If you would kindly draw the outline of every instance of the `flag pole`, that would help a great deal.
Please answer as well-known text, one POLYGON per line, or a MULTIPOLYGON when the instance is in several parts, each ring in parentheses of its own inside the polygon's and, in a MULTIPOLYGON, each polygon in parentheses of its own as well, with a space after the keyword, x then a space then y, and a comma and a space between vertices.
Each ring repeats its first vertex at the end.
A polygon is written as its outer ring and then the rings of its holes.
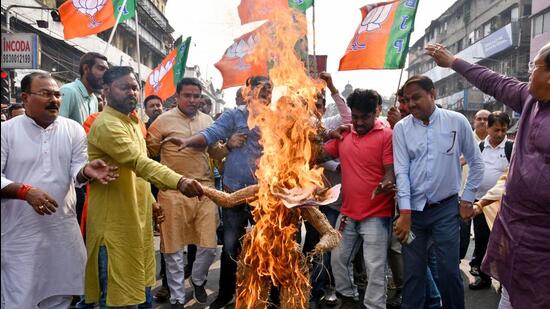
MULTIPOLYGON (((137 68, 138 82, 141 100, 143 100, 143 94, 144 96, 143 89, 141 79, 141 64, 140 51, 139 30, 140 29, 138 16, 139 14, 138 9, 138 5, 139 4, 135 3, 135 9, 136 39, 136 44, 137 64, 137 68)), ((141 115, 142 121, 144 118, 144 109, 142 106, 141 111, 141 115)))
POLYGON ((316 37, 315 18, 315 1, 313 1, 312 6, 312 22, 313 42, 312 41, 313 48, 313 56, 314 60, 313 62, 314 70, 315 74, 316 74, 320 73, 318 71, 316 55, 316 37))
POLYGON ((393 104, 395 108, 397 105, 398 97, 397 93, 399 92, 399 90, 401 82, 404 69, 405 68, 401 68, 400 75, 397 87, 397 91, 396 92, 394 104, 393 104))
POLYGON ((106 55, 107 52, 109 48, 117 28, 123 12, 126 6, 128 0, 124 0, 121 7, 119 8, 113 8, 116 10, 118 9, 118 12, 116 22, 112 29, 108 40, 106 43, 105 49, 103 54, 106 55))

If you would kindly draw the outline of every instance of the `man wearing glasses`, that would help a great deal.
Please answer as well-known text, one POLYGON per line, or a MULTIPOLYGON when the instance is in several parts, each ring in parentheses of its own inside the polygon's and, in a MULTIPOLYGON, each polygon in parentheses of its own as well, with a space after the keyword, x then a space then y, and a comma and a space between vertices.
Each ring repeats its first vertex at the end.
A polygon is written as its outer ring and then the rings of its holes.
POLYGON ((404 264, 404 283, 402 308, 423 308, 425 303, 425 294, 428 241, 433 241, 439 282, 438 286, 444 308, 464 309, 464 289, 459 266, 459 217, 468 221, 473 215, 473 203, 476 191, 483 177, 483 163, 478 145, 474 141, 470 125, 465 116, 456 112, 440 108, 435 105, 436 91, 432 80, 425 76, 416 75, 408 79, 403 86, 404 98, 408 105, 411 115, 396 123, 393 132, 393 141, 394 163, 398 193, 399 218, 395 222, 394 230, 397 237, 403 242, 402 252, 404 264), (461 168, 460 157, 462 153, 470 167, 467 182, 460 201, 458 196, 461 180, 461 168))
POLYGON ((550 236, 550 130, 550 42, 542 47, 529 65, 529 82, 521 82, 514 78, 501 75, 481 66, 469 63, 454 56, 443 45, 429 45, 426 49, 439 66, 451 68, 463 76, 471 83, 485 93, 494 97, 521 114, 505 191, 499 212, 495 220, 481 269, 502 283, 504 287, 499 308, 550 308, 550 270, 547 266, 550 262, 550 250, 548 244, 550 236))
POLYGON ((22 100, 25 105, 25 114, 2 124, 1 137, 1 204, 2 308, 55 308, 68 308, 74 295, 83 294, 83 272, 86 259, 86 252, 76 219, 74 185, 81 186, 92 180, 103 185, 117 178, 116 168, 107 166, 101 159, 87 163, 86 138, 83 128, 74 121, 58 116, 61 102, 58 85, 48 73, 36 72, 26 76, 21 80, 22 100))

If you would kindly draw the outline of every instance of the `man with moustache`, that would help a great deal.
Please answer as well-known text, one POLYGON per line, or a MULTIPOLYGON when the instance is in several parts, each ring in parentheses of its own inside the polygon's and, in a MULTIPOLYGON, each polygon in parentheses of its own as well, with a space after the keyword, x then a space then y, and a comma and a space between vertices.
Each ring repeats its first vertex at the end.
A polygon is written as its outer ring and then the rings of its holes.
POLYGON ((140 303, 150 309, 152 305, 151 287, 155 285, 155 259, 153 239, 152 206, 155 201, 148 182, 155 184, 160 190, 175 189, 189 197, 202 195, 202 187, 197 181, 185 178, 147 156, 146 145, 137 115, 133 112, 137 106, 139 89, 132 67, 118 66, 107 70, 104 75, 105 84, 104 91, 108 104, 95 121, 88 136, 88 150, 90 158, 102 158, 107 162, 119 167, 120 178, 108 185, 103 185, 95 182, 90 185, 86 243, 88 255, 85 276, 85 300, 87 304, 99 302, 100 306, 137 308, 140 303))
MULTIPOLYGON (((168 285, 170 289, 170 301, 173 308, 182 308, 186 301, 184 278, 185 257, 184 248, 189 245, 196 245, 196 256, 193 262, 191 281, 194 292, 193 296, 198 303, 203 304, 207 301, 207 296, 204 286, 206 282, 208 271, 215 258, 217 245, 216 230, 218 223, 218 208, 210 199, 185 198, 176 190, 159 191, 158 202, 165 216, 165 221, 160 225, 161 237, 161 251, 164 255, 168 285)), ((199 80, 195 78, 183 78, 177 85, 177 107, 162 114, 157 119, 149 128, 146 141, 148 150, 150 156, 160 155, 162 164, 187 177, 195 179, 205 186, 214 187, 214 183, 209 164, 209 157, 219 155, 217 144, 213 147, 198 149, 188 148, 178 151, 178 147, 171 143, 165 143, 161 145, 161 141, 170 137, 186 138, 198 133, 212 124, 213 120, 210 116, 200 111, 203 101, 201 94, 202 86, 199 80)), ((222 157, 226 154, 221 152, 222 157)))
MULTIPOLYGON (((260 135, 258 128, 250 129, 247 122, 249 114, 249 105, 253 99, 268 105, 271 101, 272 84, 267 76, 252 76, 247 81, 247 104, 239 106, 235 109, 223 113, 212 125, 198 133, 186 138, 176 137, 169 137, 163 142, 172 142, 182 149, 189 147, 200 148, 215 144, 220 140, 225 140, 231 137, 235 139, 235 147, 230 147, 226 160, 223 177, 224 191, 232 192, 257 183, 254 173, 256 169, 256 162, 260 157, 262 148, 259 143, 260 135)), ((223 245, 219 284, 219 293, 215 301, 210 304, 210 308, 222 308, 232 302, 236 289, 236 281, 237 261, 240 250, 240 239, 245 233, 245 229, 248 223, 253 221, 249 204, 242 204, 235 207, 222 209, 223 233, 223 245)))
POLYGON ((529 83, 523 82, 511 77, 504 76, 478 65, 470 63, 453 55, 443 45, 428 45, 426 49, 439 66, 451 68, 483 92, 494 97, 521 114, 505 191, 499 212, 495 220, 481 269, 502 283, 503 289, 499 308, 550 308, 550 270, 547 266, 550 262, 550 255, 548 243, 550 236, 550 154, 550 88, 550 43, 546 43, 538 52, 529 64, 529 83))
POLYGON ((409 78, 404 85, 404 98, 408 105, 411 115, 396 123, 393 133, 394 164, 398 191, 398 203, 400 215, 394 225, 395 234, 403 242, 402 251, 404 266, 404 283, 402 308, 423 308, 425 302, 426 268, 428 252, 428 243, 433 241, 436 256, 437 274, 439 278, 439 288, 444 308, 464 308, 464 290, 459 268, 459 215, 464 220, 469 220, 473 215, 473 203, 476 191, 483 177, 483 163, 478 145, 474 141, 469 122, 463 115, 456 112, 439 108, 435 104, 436 91, 433 82, 427 76, 416 76, 409 78), (464 192, 459 200, 458 196, 461 180, 461 170, 460 157, 462 153, 470 166, 470 170, 464 192))
POLYGON ((25 114, 2 123, 1 134, 1 261, 2 308, 68 308, 74 295, 81 295, 83 291, 83 273, 86 256, 85 248, 76 220, 74 186, 81 186, 90 181, 103 184, 116 179, 116 168, 109 167, 101 159, 87 163, 86 140, 83 128, 72 120, 58 116, 61 103, 58 84, 47 72, 36 72, 25 76, 21 82, 21 98, 25 105, 25 114))
POLYGON ((155 95, 150 95, 143 100, 143 105, 145 109, 145 113, 148 117, 148 120, 146 124, 146 128, 150 128, 148 127, 155 121, 157 117, 163 113, 163 102, 161 98, 159 96, 155 95))

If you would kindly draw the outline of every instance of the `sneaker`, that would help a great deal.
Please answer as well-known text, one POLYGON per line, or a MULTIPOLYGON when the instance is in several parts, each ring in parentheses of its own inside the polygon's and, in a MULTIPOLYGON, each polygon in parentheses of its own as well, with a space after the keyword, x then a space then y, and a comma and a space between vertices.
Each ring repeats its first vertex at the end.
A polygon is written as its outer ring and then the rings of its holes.
POLYGON ((192 284, 193 288, 193 296, 197 303, 201 304, 205 304, 207 301, 207 294, 204 287, 205 287, 206 281, 201 285, 195 285, 193 281, 191 280, 190 280, 192 284))
POLYGON ((480 276, 480 270, 479 266, 471 266, 470 271, 469 271, 472 276, 480 276))
POLYGON ((170 293, 169 289, 163 286, 161 286, 159 290, 156 292, 154 297, 156 302, 161 303, 167 302, 168 301, 170 297, 170 293))
POLYGON ((184 308, 184 304, 182 304, 178 301, 175 302, 177 303, 171 304, 171 307, 169 308, 174 309, 182 309, 184 308))
POLYGON ((330 306, 333 306, 337 304, 338 302, 338 298, 335 291, 334 287, 331 286, 326 289, 324 297, 324 303, 330 306))
POLYGON ((219 294, 215 300, 210 304, 209 308, 212 309, 219 309, 223 308, 228 305, 232 304, 234 302, 234 298, 233 295, 229 296, 227 296, 219 294))

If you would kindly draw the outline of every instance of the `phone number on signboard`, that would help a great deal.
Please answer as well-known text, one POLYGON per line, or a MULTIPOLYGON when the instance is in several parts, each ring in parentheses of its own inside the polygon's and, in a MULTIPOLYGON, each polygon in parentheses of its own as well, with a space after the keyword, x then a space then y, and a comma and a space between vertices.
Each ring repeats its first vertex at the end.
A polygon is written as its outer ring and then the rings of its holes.
POLYGON ((28 54, 3 54, 2 57, 2 63, 32 63, 32 56, 28 54))

